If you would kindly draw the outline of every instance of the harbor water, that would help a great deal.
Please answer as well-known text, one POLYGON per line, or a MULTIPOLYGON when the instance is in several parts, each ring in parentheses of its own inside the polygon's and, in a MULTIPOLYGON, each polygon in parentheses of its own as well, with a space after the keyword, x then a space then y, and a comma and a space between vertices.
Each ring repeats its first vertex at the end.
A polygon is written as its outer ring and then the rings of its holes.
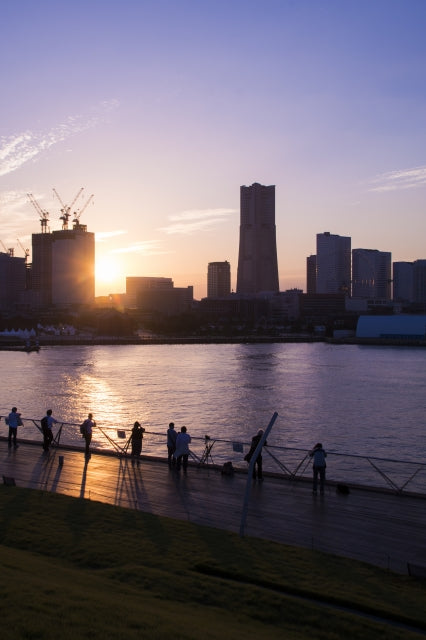
MULTIPOLYGON (((206 437, 226 441, 228 449, 236 443, 247 444, 258 429, 266 427, 274 412, 279 413, 267 444, 299 451, 294 457, 294 465, 319 440, 329 453, 423 462, 426 455, 426 350, 420 347, 385 347, 315 343, 274 343, 269 344, 240 344, 65 346, 46 347, 35 353, 0 351, 2 378, 0 412, 3 417, 16 405, 26 423, 20 430, 21 438, 41 437, 31 419, 39 420, 50 407, 56 419, 65 423, 61 436, 61 443, 82 445, 78 425, 91 412, 104 433, 117 439, 117 430, 124 430, 127 436, 135 419, 145 426, 144 453, 165 456, 165 431, 172 420, 178 429, 184 424, 201 451, 206 437)), ((213 449, 219 460, 244 458, 241 453, 226 451, 224 444, 213 449)), ((94 436, 94 446, 110 448, 110 443, 99 430, 94 436)), ((0 431, 6 436, 6 424, 1 420, 0 431)))

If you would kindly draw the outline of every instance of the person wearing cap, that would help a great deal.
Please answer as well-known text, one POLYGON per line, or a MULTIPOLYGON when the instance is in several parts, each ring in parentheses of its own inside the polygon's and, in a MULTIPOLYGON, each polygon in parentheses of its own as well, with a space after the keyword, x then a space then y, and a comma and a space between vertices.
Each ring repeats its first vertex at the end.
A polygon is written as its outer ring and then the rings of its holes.
POLYGON ((320 479, 320 494, 323 496, 324 492, 326 469, 326 458, 327 454, 323 448, 322 443, 318 442, 309 454, 309 455, 313 460, 313 493, 316 494, 317 492, 318 479, 318 475, 320 479))
POLYGON ((168 463, 170 469, 175 462, 174 454, 176 450, 176 443, 177 433, 175 430, 173 422, 169 422, 169 427, 167 431, 167 439, 168 459, 168 463))
POLYGON ((131 449, 132 465, 134 465, 136 460, 136 462, 139 467, 142 448, 143 432, 144 434, 145 430, 137 420, 132 428, 131 439, 131 449))
MULTIPOLYGON (((248 462, 250 462, 253 455, 264 433, 263 429, 259 429, 256 435, 252 438, 249 452, 246 455, 244 459, 248 462)), ((263 481, 263 471, 262 464, 263 466, 262 455, 262 449, 261 449, 254 464, 253 469, 253 480, 257 477, 259 481, 263 481)), ((267 446, 267 442, 265 441, 263 446, 267 446)))

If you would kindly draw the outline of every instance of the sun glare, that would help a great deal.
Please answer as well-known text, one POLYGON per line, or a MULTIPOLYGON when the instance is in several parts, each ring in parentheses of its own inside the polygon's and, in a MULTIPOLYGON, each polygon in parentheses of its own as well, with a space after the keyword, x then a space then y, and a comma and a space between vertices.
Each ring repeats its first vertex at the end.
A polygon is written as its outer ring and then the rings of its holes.
POLYGON ((113 259, 109 258, 102 258, 96 261, 96 268, 95 273, 96 281, 102 283, 112 283, 120 279, 121 275, 120 269, 117 263, 113 259))

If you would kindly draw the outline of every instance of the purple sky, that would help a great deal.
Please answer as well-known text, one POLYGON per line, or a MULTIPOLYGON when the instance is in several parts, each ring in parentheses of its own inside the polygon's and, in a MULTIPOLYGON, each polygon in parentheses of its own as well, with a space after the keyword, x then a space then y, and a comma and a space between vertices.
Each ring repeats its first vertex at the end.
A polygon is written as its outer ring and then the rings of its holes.
POLYGON ((40 230, 38 215, 26 196, 31 192, 50 215, 50 230, 60 229, 60 204, 53 194, 54 187, 67 205, 84 186, 74 208, 78 210, 94 194, 80 221, 97 234, 97 294, 125 291, 125 276, 147 275, 172 277, 176 286, 193 285, 196 299, 206 295, 207 262, 230 260, 233 288, 236 281, 239 223, 239 187, 257 182, 276 185, 276 224, 281 289, 306 286, 305 257, 315 251, 315 233, 326 231, 352 237, 352 247, 391 251, 393 261, 426 258, 426 216, 424 210, 426 187, 426 3, 422 0, 244 0, 53 0, 2 0, 1 7, 0 195, 1 243, 24 255, 17 241, 31 248, 31 234, 40 230))

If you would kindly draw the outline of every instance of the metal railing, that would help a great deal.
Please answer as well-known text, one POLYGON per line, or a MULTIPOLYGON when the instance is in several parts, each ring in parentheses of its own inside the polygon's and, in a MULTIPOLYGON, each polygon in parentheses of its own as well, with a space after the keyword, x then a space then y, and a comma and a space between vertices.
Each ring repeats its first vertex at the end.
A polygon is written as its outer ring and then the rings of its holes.
MULTIPOLYGON (((330 483, 389 490, 398 493, 414 493, 426 496, 426 463, 412 460, 400 460, 388 458, 345 453, 327 450, 327 479, 330 483)), ((250 447, 251 443, 237 438, 229 439, 192 436, 190 452, 192 463, 201 466, 220 467, 229 460, 237 470, 247 470, 248 466, 244 459, 244 455, 250 447)), ((263 471, 291 480, 310 480, 312 473, 311 468, 312 462, 308 450, 267 444, 263 449, 263 471)), ((108 452, 121 457, 131 456, 131 427, 97 426, 93 430, 92 449, 108 452)), ((53 447, 70 447, 83 450, 84 442, 80 433, 78 423, 57 422, 53 429, 53 447)), ((166 441, 166 433, 146 430, 144 434, 142 454, 147 457, 166 458, 167 454, 166 441)), ((43 442, 40 418, 22 418, 24 426, 18 428, 18 439, 22 442, 43 442)), ((8 416, 0 415, 0 435, 7 436, 7 427, 2 422, 8 416)))

